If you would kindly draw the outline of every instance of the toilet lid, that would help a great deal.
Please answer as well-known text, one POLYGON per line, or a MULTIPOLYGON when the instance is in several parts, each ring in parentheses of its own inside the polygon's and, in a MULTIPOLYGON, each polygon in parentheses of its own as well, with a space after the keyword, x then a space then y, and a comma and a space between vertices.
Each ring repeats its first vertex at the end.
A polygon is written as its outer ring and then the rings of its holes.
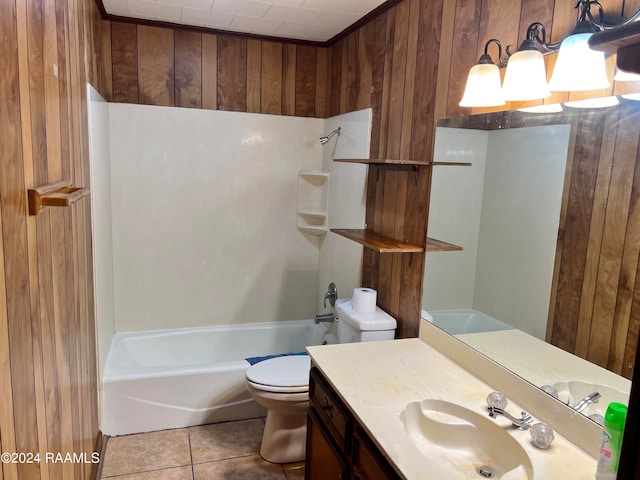
POLYGON ((309 382, 310 358, 308 355, 294 355, 290 356, 277 357, 259 362, 249 367, 246 373, 247 379, 254 383, 270 386, 279 387, 300 387, 307 386, 309 382))

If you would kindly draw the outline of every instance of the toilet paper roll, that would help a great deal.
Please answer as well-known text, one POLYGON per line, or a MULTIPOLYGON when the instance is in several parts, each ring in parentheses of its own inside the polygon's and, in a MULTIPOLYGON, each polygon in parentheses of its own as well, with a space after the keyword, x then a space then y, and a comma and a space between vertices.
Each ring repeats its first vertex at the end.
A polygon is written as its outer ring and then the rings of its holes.
POLYGON ((352 306, 353 310, 359 313, 374 313, 376 310, 377 295, 377 291, 373 289, 367 288, 355 288, 352 299, 352 306))

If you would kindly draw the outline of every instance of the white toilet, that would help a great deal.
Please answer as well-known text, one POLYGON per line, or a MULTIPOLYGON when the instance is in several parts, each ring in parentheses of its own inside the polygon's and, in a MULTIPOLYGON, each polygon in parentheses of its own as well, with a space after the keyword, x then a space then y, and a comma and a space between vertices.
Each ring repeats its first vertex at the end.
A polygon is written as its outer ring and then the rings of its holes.
MULTIPOLYGON (((247 388, 256 402, 267 409, 266 422, 259 454, 266 460, 273 463, 287 463, 305 460, 306 418, 309 401, 309 384, 310 358, 305 355, 290 355, 266 360, 255 364, 248 368, 246 375, 247 388)), ((394 339, 397 324, 396 320, 378 307, 374 313, 367 314, 359 313, 353 310, 350 299, 338 299, 335 304, 338 318, 337 335, 339 343, 351 343, 394 339)))

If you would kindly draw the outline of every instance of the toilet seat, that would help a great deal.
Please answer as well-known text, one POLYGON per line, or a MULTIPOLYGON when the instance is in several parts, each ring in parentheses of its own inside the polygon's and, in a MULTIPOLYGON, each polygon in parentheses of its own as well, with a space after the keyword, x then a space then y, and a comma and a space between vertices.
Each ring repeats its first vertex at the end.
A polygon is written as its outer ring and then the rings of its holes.
POLYGON ((270 392, 287 393, 300 393, 308 391, 309 385, 310 357, 307 355, 292 355, 290 356, 277 357, 260 362, 253 365, 247 369, 246 376, 247 381, 256 389, 270 392))

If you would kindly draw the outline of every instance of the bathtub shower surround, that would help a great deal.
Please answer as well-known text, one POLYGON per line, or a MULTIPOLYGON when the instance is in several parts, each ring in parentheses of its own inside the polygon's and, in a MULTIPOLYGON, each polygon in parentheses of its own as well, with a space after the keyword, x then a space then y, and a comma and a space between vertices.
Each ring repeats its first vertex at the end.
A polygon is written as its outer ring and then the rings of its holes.
POLYGON ((371 119, 370 109, 327 119, 319 119, 123 104, 108 104, 108 123, 98 135, 107 142, 106 154, 96 154, 95 180, 102 186, 92 191, 94 215, 106 227, 95 243, 96 259, 105 259, 108 286, 96 280, 97 294, 108 301, 98 304, 98 323, 103 393, 101 429, 110 435, 256 416, 257 407, 245 388, 246 357, 303 350, 325 339, 311 338, 298 327, 295 346, 274 343, 287 327, 314 317, 320 294, 319 278, 332 278, 349 291, 359 285, 361 250, 351 242, 336 255, 330 240, 300 232, 296 226, 297 177, 300 170, 328 170, 333 172, 328 214, 349 225, 364 221, 364 187, 367 167, 357 165, 334 171, 333 159, 337 150, 344 156, 368 156, 371 119), (338 122, 345 128, 339 143, 322 147, 317 138, 338 122), (242 334, 224 334, 218 339, 199 331, 203 328, 240 329, 242 334), (255 343, 244 337, 246 324, 264 324, 267 328, 249 329, 258 332, 255 343), (194 328, 197 335, 182 335, 185 327, 194 328), (117 331, 108 357, 105 347, 117 331), (152 351, 145 347, 145 333, 152 341, 152 351), (122 337, 128 332, 135 332, 135 340, 122 337), (178 336, 169 335, 163 330, 178 330, 178 336), (226 357, 228 350, 235 352, 232 360, 226 357), (159 426, 151 424, 158 419, 166 420, 159 426))
MULTIPOLYGON (((322 169, 331 173, 331 179, 329 186, 329 228, 365 228, 367 165, 335 162, 333 158, 368 158, 370 149, 371 125, 371 108, 340 115, 326 119, 324 125, 325 133, 341 127, 341 136, 332 138, 322 149, 322 169)), ((348 297, 355 288, 361 286, 361 271, 363 246, 336 234, 329 233, 322 239, 319 256, 319 294, 316 301, 318 312, 332 311, 323 307, 323 299, 327 284, 334 281, 338 288, 339 297, 348 297)))
POLYGON ((263 322, 312 318, 317 295, 318 247, 316 241, 301 235, 296 228, 296 202, 297 172, 302 169, 320 169, 322 148, 317 139, 322 133, 323 121, 319 119, 150 106, 111 104, 110 111, 114 281, 116 332, 183 327, 263 322))
POLYGON ((472 309, 460 309, 458 310, 444 310, 427 312, 423 310, 423 317, 441 329, 452 335, 469 334, 476 333, 500 331, 514 329, 510 325, 506 324, 483 313, 472 309))
POLYGON ((103 382, 104 403, 101 430, 105 435, 120 435, 264 416, 267 412, 253 400, 245 385, 245 374, 250 365, 246 358, 302 351, 309 345, 333 344, 338 341, 321 325, 315 326, 312 320, 276 322, 143 332, 116 333, 109 355, 103 382))
POLYGON ((87 102, 89 125, 90 179, 90 186, 91 194, 89 198, 91 205, 94 286, 96 311, 98 359, 100 379, 103 374, 109 349, 115 329, 113 279, 112 239, 111 190, 110 157, 109 115, 109 105, 92 86, 87 83, 87 102))

